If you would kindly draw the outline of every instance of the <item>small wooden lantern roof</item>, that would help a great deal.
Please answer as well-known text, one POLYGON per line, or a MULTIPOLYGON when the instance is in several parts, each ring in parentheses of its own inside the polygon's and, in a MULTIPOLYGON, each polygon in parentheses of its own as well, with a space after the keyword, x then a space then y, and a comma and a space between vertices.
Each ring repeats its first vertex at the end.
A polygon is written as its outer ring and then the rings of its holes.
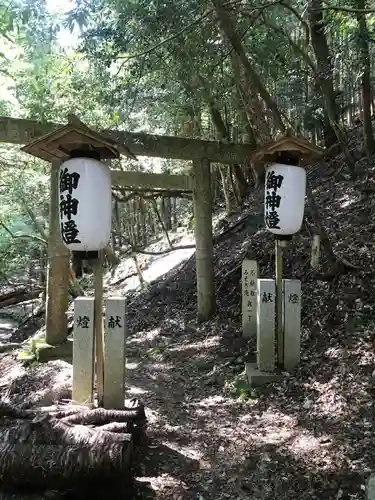
POLYGON ((276 162, 280 159, 281 155, 289 154, 290 157, 294 157, 299 162, 302 158, 311 159, 321 156, 325 151, 321 148, 315 146, 303 137, 291 136, 289 130, 287 133, 275 141, 254 152, 251 159, 258 164, 264 165, 269 163, 276 162))
POLYGON ((22 148, 21 150, 34 156, 50 162, 57 161, 63 162, 69 159, 73 150, 83 150, 94 151, 100 154, 100 159, 108 159, 119 158, 121 154, 133 159, 137 159, 134 155, 126 146, 92 130, 83 123, 74 115, 68 115, 68 125, 63 126, 52 132, 36 139, 22 148))

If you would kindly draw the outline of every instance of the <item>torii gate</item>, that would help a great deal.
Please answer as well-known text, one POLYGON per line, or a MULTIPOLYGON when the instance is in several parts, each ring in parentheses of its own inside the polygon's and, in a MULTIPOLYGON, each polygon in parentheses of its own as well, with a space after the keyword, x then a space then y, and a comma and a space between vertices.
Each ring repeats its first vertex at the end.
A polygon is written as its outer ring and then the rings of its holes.
MULTIPOLYGON (((129 171, 112 170, 112 185, 133 188, 180 191, 193 193, 196 248, 197 303, 198 320, 203 321, 211 318, 215 310, 215 293, 213 261, 212 212, 211 177, 210 163, 237 164, 243 163, 249 158, 253 151, 250 145, 218 142, 138 133, 106 130, 101 133, 121 143, 126 144, 135 155, 192 161, 192 169, 189 175, 179 175, 144 173, 129 171)), ((67 332, 67 320, 66 316, 69 279, 69 252, 62 242, 58 222, 58 210, 56 202, 58 185, 58 170, 57 165, 52 164, 51 175, 51 195, 48 252, 49 259, 48 268, 46 318, 46 338, 48 343, 54 344, 54 332, 67 332), (61 259, 56 267, 56 258, 64 259, 66 266, 66 273, 61 274, 61 259)), ((36 121, 4 117, 0 117, 0 142, 23 145, 62 126, 54 123, 40 123, 36 121)))

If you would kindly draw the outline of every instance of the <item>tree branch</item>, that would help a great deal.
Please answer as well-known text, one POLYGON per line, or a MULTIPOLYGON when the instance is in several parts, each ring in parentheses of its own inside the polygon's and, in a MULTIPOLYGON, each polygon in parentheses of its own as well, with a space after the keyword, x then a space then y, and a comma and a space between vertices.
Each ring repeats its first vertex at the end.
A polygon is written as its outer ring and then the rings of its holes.
POLYGON ((291 36, 284 32, 284 30, 271 22, 263 16, 263 20, 265 25, 287 38, 288 41, 292 48, 294 48, 296 52, 298 52, 302 57, 308 66, 315 72, 316 72, 316 67, 312 59, 307 52, 306 52, 293 40, 291 36))
POLYGON ((12 236, 14 237, 12 238, 25 238, 30 239, 41 242, 42 243, 46 245, 48 245, 48 242, 44 239, 38 236, 29 234, 16 234, 12 236))
POLYGON ((263 10, 276 5, 281 4, 282 4, 283 0, 275 0, 266 4, 260 5, 262 6, 252 8, 251 13, 253 13, 257 11, 263 10))
POLYGON ((119 59, 124 59, 119 68, 115 76, 115 78, 117 77, 123 67, 125 63, 131 59, 138 58, 149 54, 165 44, 177 38, 185 32, 192 28, 204 19, 204 18, 209 16, 214 10, 210 9, 187 25, 174 34, 162 40, 156 44, 148 48, 141 52, 132 55, 116 58, 119 59))
POLYGON ((294 7, 291 6, 286 0, 282 0, 280 5, 285 8, 289 10, 298 19, 302 25, 305 31, 305 43, 308 44, 309 42, 310 36, 310 32, 308 24, 294 7))
POLYGON ((37 218, 26 202, 20 196, 20 202, 26 211, 33 224, 34 228, 40 235, 44 240, 48 240, 48 238, 45 232, 38 222, 37 218))
POLYGON ((13 239, 14 237, 14 235, 12 231, 1 221, 0 220, 0 225, 13 239))
POLYGON ((326 2, 324 2, 326 6, 319 9, 314 9, 317 11, 324 11, 329 10, 338 11, 357 14, 359 13, 362 14, 368 14, 375 13, 375 9, 362 9, 347 7, 334 6, 329 4, 326 2))

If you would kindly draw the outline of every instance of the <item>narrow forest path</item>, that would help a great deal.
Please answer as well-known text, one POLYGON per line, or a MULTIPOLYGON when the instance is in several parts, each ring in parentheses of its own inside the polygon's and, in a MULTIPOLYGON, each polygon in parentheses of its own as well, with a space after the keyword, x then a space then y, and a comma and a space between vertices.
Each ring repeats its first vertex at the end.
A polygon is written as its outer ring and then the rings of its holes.
MULTIPOLYGON (((339 379, 347 373, 344 367, 333 385, 324 366, 318 367, 313 374, 304 362, 298 377, 285 378, 278 386, 253 393, 249 400, 241 402, 233 392, 233 379, 243 368, 243 360, 232 356, 231 342, 236 343, 232 330, 223 338, 210 329, 178 326, 177 321, 164 320, 163 326, 136 334, 129 339, 127 380, 128 394, 145 402, 152 444, 139 474, 139 480, 149 482, 154 498, 167 500, 276 499, 364 499, 365 479, 374 460, 371 442, 374 432, 371 427, 372 409, 366 380, 352 379, 354 393, 344 395, 339 379)), ((149 498, 144 493, 138 498, 149 498)))

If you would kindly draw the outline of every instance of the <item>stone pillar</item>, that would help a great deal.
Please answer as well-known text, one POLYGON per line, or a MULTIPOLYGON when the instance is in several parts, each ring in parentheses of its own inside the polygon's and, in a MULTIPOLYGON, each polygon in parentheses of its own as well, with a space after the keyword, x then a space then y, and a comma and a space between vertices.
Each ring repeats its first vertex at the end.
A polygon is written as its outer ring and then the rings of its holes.
POLYGON ((210 161, 205 159, 193 161, 193 174, 194 182, 193 197, 196 247, 196 265, 198 321, 207 321, 212 317, 215 311, 215 289, 214 278, 213 255, 212 216, 211 182, 210 161))
POLYGON ((70 276, 69 263, 70 258, 69 251, 62 241, 60 232, 59 221, 58 187, 59 177, 59 163, 52 163, 51 172, 50 197, 49 222, 48 255, 47 288, 46 293, 46 343, 52 345, 57 345, 62 343, 66 340, 68 335, 66 314, 68 306, 69 274, 70 276))
POLYGON ((74 301, 74 314, 73 367, 73 389, 72 398, 74 402, 81 404, 88 404, 92 403, 93 389, 94 365, 94 298, 80 297, 74 301))
POLYGON ((253 260, 244 260, 242 264, 242 318, 243 338, 256 338, 257 326, 257 281, 259 272, 258 269, 259 267, 257 262, 253 260))
POLYGON ((122 409, 125 404, 125 370, 126 356, 125 352, 126 344, 126 298, 108 298, 106 304, 105 318, 104 341, 104 408, 122 409))
POLYGON ((291 371, 299 364, 300 360, 301 330, 301 281, 293 279, 283 279, 283 312, 284 334, 284 370, 291 371))
POLYGON ((259 371, 270 372, 274 372, 275 368, 275 281, 272 279, 258 279, 257 282, 257 366, 259 371))

